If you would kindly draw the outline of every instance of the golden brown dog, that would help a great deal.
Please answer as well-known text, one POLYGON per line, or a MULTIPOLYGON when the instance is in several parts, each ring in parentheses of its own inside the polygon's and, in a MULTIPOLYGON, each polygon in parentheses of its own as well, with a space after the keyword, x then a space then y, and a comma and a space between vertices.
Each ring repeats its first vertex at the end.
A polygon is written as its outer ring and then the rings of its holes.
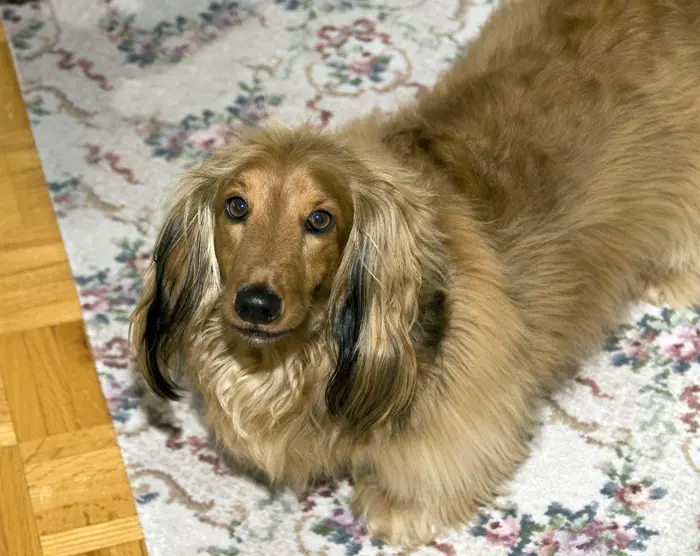
POLYGON ((184 177, 167 212, 133 323, 133 341, 144 375, 157 393, 173 397, 176 374, 185 368, 204 397, 209 423, 231 453, 240 461, 265 471, 271 479, 301 486, 316 476, 349 467, 355 482, 353 508, 375 534, 392 543, 410 545, 431 540, 445 528, 463 524, 502 487, 524 457, 538 402, 598 347, 604 333, 636 299, 683 305, 700 302, 700 2, 693 0, 525 0, 497 11, 469 51, 421 101, 390 116, 361 119, 332 134, 307 129, 265 129, 222 151, 184 177))

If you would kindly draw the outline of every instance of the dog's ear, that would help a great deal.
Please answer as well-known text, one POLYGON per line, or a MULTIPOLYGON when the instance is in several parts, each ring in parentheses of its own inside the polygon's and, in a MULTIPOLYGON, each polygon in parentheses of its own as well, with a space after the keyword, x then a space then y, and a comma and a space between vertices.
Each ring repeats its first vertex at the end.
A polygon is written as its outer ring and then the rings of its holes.
POLYGON ((388 176, 359 188, 355 195, 353 224, 336 277, 331 299, 333 331, 338 348, 338 359, 326 389, 326 403, 330 412, 359 432, 403 414, 412 402, 418 379, 417 357, 412 332, 418 318, 420 300, 425 291, 436 291, 443 287, 446 261, 443 244, 434 222, 429 198, 418 190, 403 188, 401 180, 388 176))
POLYGON ((207 307, 216 299, 220 286, 219 272, 214 250, 214 223, 213 198, 216 190, 209 176, 192 171, 184 176, 166 213, 154 249, 153 262, 145 274, 140 299, 132 315, 130 335, 132 348, 136 354, 140 372, 154 392, 165 398, 176 399, 180 397, 172 374, 177 374, 183 362, 186 332, 205 316, 207 307))

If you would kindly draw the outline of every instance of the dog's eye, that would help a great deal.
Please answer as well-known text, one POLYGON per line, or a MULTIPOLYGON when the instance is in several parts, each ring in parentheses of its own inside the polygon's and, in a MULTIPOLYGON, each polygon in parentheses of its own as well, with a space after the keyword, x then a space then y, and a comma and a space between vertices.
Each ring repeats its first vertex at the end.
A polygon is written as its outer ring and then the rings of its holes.
POLYGON ((307 231, 317 234, 328 232, 331 228, 333 224, 333 216, 325 211, 319 210, 311 213, 306 222, 306 227, 307 231))
POLYGON ((233 220, 242 220, 248 215, 249 209, 247 201, 241 197, 235 196, 227 199, 225 207, 226 216, 233 220))

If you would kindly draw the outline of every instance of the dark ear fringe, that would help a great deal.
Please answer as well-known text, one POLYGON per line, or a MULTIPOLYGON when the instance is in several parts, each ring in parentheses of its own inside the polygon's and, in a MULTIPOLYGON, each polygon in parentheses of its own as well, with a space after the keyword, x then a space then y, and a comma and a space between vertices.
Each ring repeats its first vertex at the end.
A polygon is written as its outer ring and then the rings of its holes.
POLYGON ((168 295, 165 290, 166 286, 167 258, 173 247, 181 236, 182 223, 173 218, 163 229, 156 243, 153 261, 155 268, 155 277, 153 298, 147 310, 144 331, 142 340, 146 355, 145 360, 146 379, 156 394, 163 398, 177 400, 181 397, 175 384, 161 369, 160 361, 162 351, 168 352, 167 346, 172 340, 166 335, 177 320, 178 314, 182 312, 180 303, 168 303, 168 295), (169 308, 174 304, 174 311, 169 308))
POLYGON ((144 290, 141 301, 134 314, 135 334, 132 341, 140 353, 140 363, 144 377, 155 393, 164 398, 179 399, 178 388, 171 377, 179 371, 186 332, 192 319, 196 317, 203 302, 213 285, 210 275, 210 262, 207 257, 212 255, 205 242, 206 234, 196 228, 207 224, 199 222, 186 223, 184 206, 176 206, 166 216, 166 220, 156 242, 153 265, 144 281, 144 290))
POLYGON ((335 316, 334 321, 333 333, 338 347, 338 353, 336 366, 326 389, 325 396, 327 406, 332 415, 337 417, 343 414, 347 407, 353 384, 353 378, 356 371, 361 326, 363 319, 364 273, 360 261, 355 259, 349 274, 348 292, 335 316))
POLYGON ((326 389, 326 401, 329 412, 345 425, 351 427, 358 433, 362 433, 388 420, 400 417, 408 409, 412 399, 416 380, 416 354, 410 336, 411 315, 396 310, 386 311, 386 297, 381 285, 373 282, 372 270, 366 268, 361 253, 355 254, 348 273, 348 289, 334 316, 334 333, 338 347, 338 361, 326 389))
POLYGON ((355 196, 353 228, 345 248, 331 296, 331 326, 338 351, 337 363, 326 387, 325 398, 328 411, 344 424, 359 432, 405 417, 411 406, 418 383, 418 349, 425 347, 424 342, 416 346, 416 339, 439 345, 443 331, 439 321, 443 315, 442 299, 438 295, 421 323, 421 303, 436 291, 444 281, 446 261, 441 235, 435 226, 429 201, 421 196, 421 190, 410 188, 411 176, 399 175, 394 177, 401 185, 381 179, 370 180, 355 196), (420 331, 414 327, 424 325, 426 330, 420 331))

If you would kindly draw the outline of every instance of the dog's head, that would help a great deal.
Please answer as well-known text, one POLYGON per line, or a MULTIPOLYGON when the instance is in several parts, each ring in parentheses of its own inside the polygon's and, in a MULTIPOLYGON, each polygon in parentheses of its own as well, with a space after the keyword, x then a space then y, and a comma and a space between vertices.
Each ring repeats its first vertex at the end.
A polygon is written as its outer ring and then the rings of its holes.
POLYGON ((269 130, 250 136, 244 144, 224 150, 185 176, 168 211, 155 248, 154 263, 145 277, 142 297, 133 317, 132 341, 138 353, 142 371, 153 389, 162 396, 176 397, 175 385, 162 368, 179 365, 187 346, 188 334, 196 333, 216 311, 233 343, 247 350, 293 350, 309 341, 327 341, 329 353, 336 353, 335 369, 330 369, 324 395, 328 410, 353 427, 365 428, 404 411, 413 397, 417 373, 415 340, 424 323, 420 322, 421 300, 440 290, 444 276, 441 244, 431 223, 430 204, 404 182, 411 177, 398 168, 374 167, 338 141, 306 129, 292 131, 269 130))
POLYGON ((221 280, 220 311, 227 325, 242 340, 261 349, 291 337, 302 340, 324 324, 325 307, 336 271, 353 222, 353 206, 347 173, 343 170, 340 158, 317 152, 331 148, 320 145, 298 145, 298 151, 291 147, 261 148, 246 164, 238 166, 234 175, 219 187, 213 200, 214 250, 221 280))

